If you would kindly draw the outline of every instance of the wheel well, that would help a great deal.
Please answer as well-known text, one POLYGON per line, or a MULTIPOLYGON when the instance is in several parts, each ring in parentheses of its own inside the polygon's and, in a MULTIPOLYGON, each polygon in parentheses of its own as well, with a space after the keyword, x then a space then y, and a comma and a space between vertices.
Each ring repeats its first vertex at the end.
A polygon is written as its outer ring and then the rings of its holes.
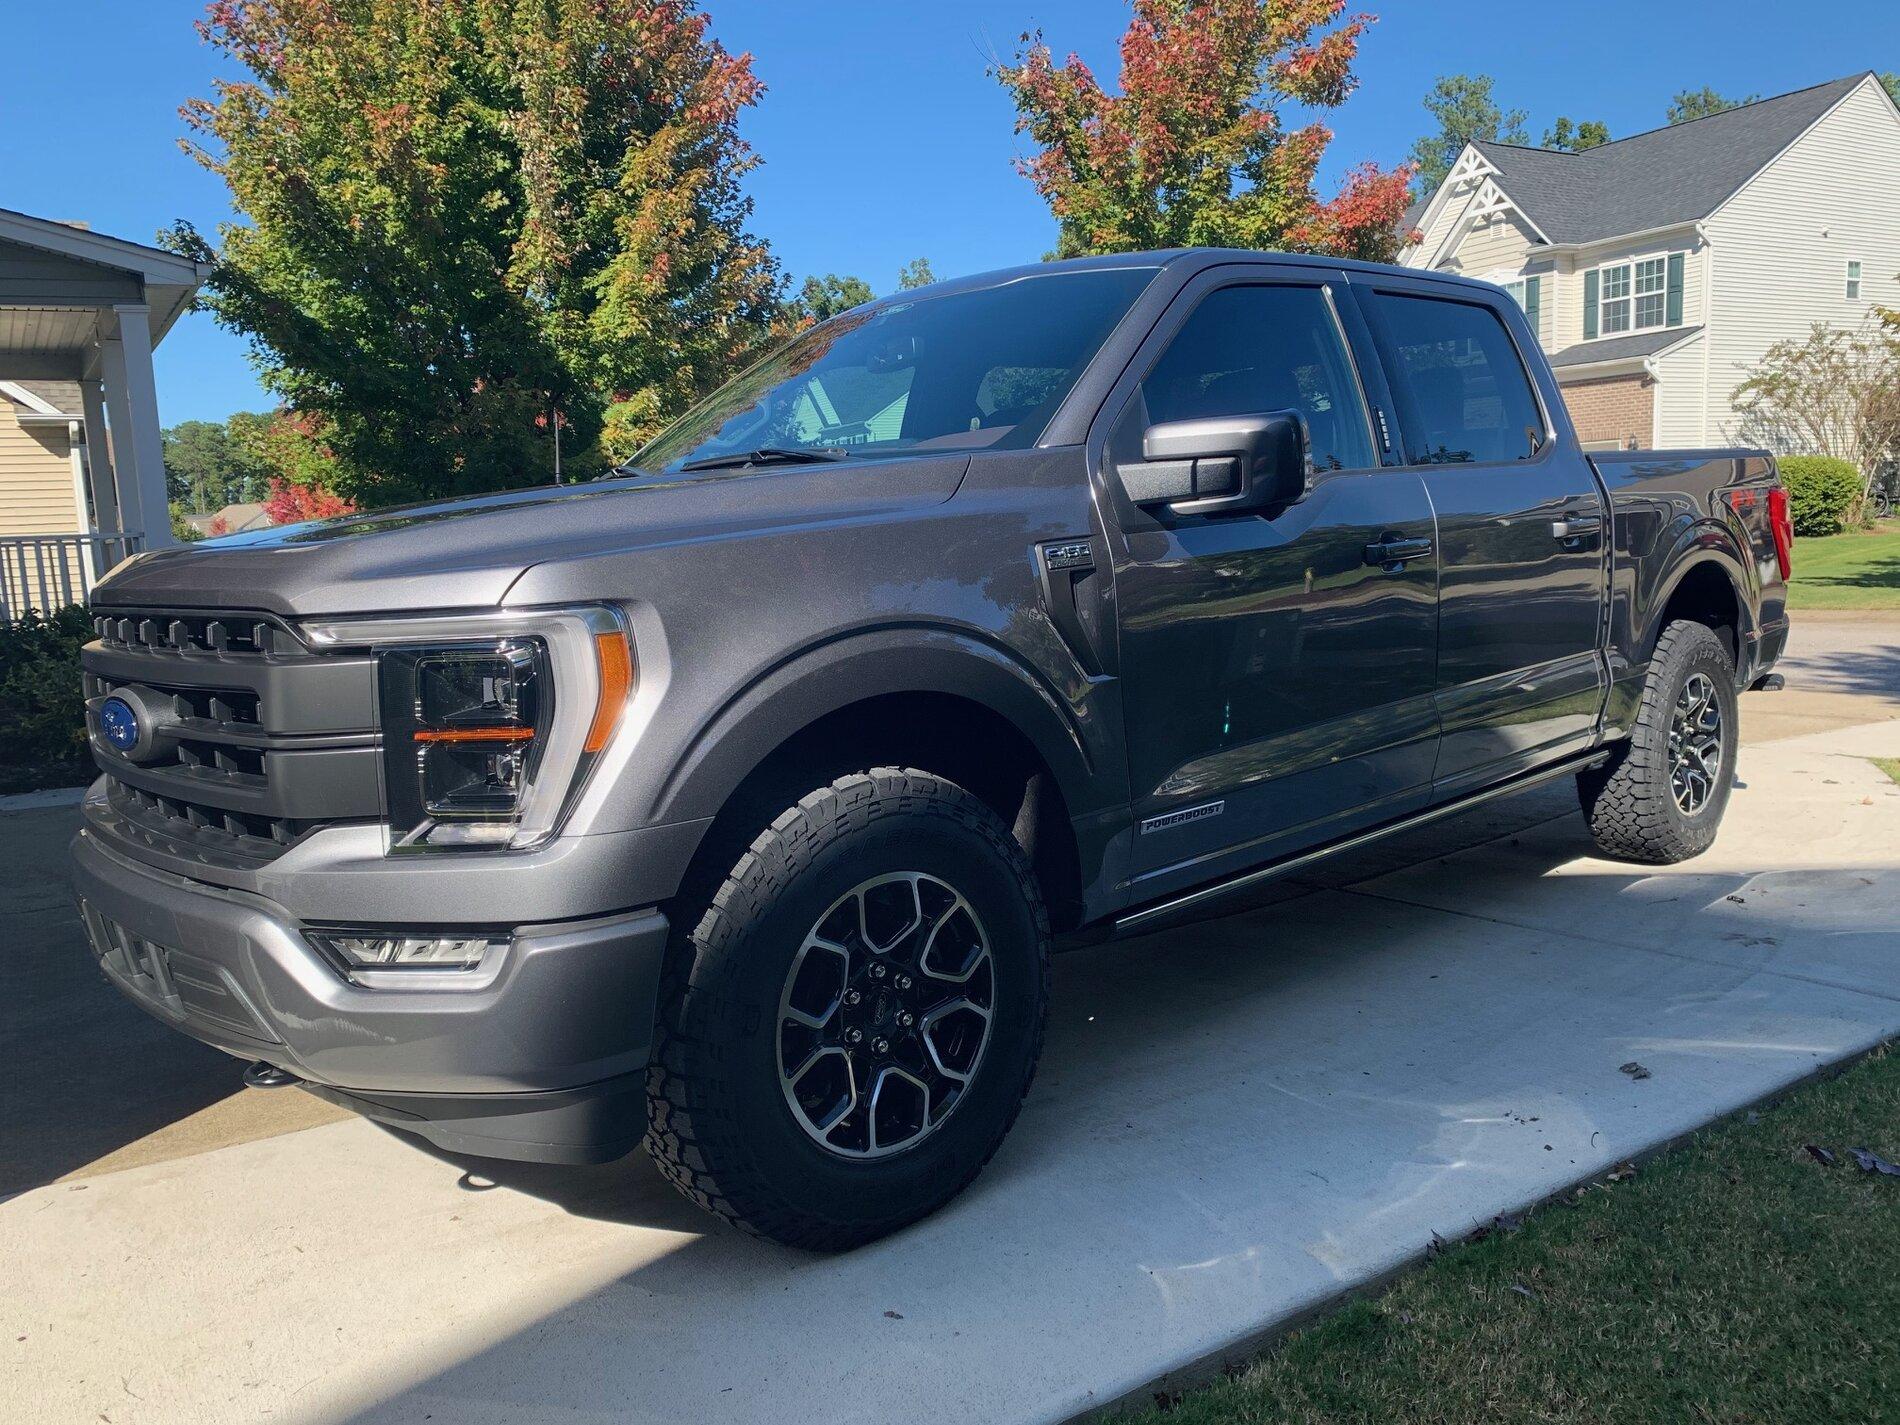
POLYGON ((1081 916, 1081 878, 1077 845, 1062 791, 1034 744, 1011 721, 982 704, 950 694, 902 693, 873 697, 833 711, 784 739, 726 799, 697 852, 682 888, 682 899, 709 894, 759 830, 798 798, 844 774, 880 766, 904 766, 938 775, 970 792, 997 813, 1029 857, 1056 930, 1071 928, 1081 916))
POLYGON ((1741 649, 1741 605, 1731 580, 1718 564, 1705 561, 1692 567, 1673 590, 1655 627, 1657 637, 1671 621, 1682 620, 1698 622, 1708 626, 1724 639, 1732 659, 1739 664, 1741 649))

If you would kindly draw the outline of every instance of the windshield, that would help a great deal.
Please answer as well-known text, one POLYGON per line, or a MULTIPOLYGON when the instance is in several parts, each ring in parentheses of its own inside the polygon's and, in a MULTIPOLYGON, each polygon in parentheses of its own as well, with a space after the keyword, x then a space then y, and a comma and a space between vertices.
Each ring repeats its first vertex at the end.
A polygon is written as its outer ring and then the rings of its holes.
POLYGON ((676 470, 688 462, 746 463, 748 454, 784 459, 808 451, 865 458, 935 449, 1022 447, 1032 445, 1101 343, 1154 275, 1153 268, 1122 268, 1030 276, 994 287, 869 307, 847 312, 801 334, 705 400, 641 451, 632 464, 647 470, 676 470))

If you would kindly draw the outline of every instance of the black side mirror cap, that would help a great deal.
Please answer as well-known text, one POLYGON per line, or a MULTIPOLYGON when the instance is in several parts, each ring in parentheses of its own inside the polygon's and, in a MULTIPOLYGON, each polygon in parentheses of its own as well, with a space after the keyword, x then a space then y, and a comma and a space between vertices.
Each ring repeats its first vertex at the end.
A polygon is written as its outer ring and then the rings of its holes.
POLYGON ((1144 462, 1123 464, 1117 469, 1130 499, 1139 504, 1193 505, 1197 511, 1256 510, 1291 504, 1305 493, 1311 473, 1310 448, 1304 420, 1296 411, 1282 411, 1158 423, 1146 430, 1143 442, 1144 462))

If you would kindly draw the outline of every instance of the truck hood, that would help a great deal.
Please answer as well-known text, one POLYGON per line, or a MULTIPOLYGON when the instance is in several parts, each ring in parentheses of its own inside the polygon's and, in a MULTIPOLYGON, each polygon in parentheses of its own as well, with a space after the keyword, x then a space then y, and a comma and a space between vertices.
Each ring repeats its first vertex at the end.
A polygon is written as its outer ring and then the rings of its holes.
POLYGON ((650 475, 498 493, 259 530, 147 553, 115 569, 94 591, 94 604, 110 606, 260 610, 289 616, 496 606, 526 569, 538 564, 688 541, 770 537, 780 531, 820 524, 879 519, 951 498, 970 463, 960 454, 661 476, 650 475))

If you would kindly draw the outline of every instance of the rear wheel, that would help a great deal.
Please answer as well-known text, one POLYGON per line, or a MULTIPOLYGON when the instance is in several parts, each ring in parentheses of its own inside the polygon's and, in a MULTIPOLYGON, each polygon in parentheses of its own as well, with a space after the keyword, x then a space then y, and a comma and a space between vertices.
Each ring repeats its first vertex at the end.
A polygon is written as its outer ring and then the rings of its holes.
POLYGON ((918 771, 886 768, 850 775, 801 799, 772 822, 737 860, 689 931, 676 931, 663 998, 659 1044, 649 1079, 649 1150, 665 1175, 690 1198, 747 1230, 801 1247, 836 1250, 873 1239, 933 1211, 963 1189, 995 1151, 1018 1112, 1039 1056, 1048 996, 1048 918, 1026 859, 995 813, 961 788, 918 771))
POLYGON ((1616 749, 1607 765, 1579 774, 1580 798, 1597 845, 1606 855, 1655 865, 1680 861, 1705 851, 1715 838, 1732 787, 1739 730, 1734 665, 1730 652, 1713 630, 1699 623, 1676 621, 1664 628, 1651 661, 1631 738, 1616 749))

